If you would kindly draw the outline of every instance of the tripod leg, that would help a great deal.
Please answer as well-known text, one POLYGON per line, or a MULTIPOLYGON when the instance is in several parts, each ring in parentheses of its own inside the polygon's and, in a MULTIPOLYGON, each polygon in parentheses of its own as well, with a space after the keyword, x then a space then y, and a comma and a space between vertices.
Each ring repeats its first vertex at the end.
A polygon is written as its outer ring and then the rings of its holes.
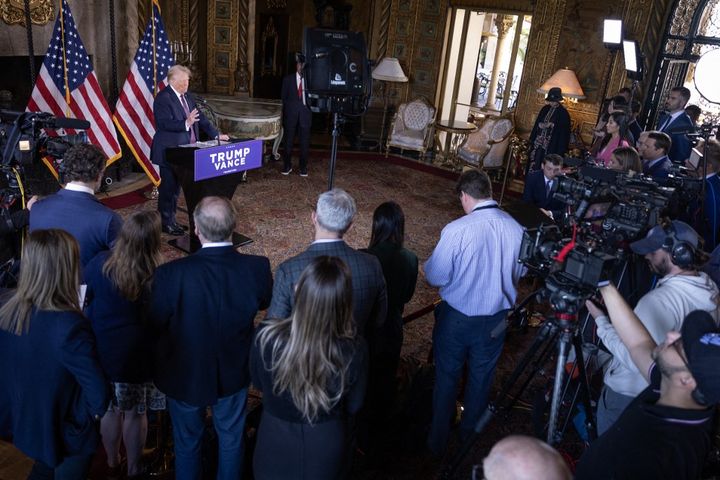
POLYGON ((572 333, 567 330, 563 330, 560 335, 558 346, 558 356, 556 366, 550 416, 547 434, 547 443, 554 446, 559 440, 556 436, 557 426, 562 394, 564 375, 572 333))
MULTIPOLYGON (((478 439, 480 434, 488 424, 493 417, 499 412, 508 409, 515 401, 514 397, 507 405, 504 401, 509 397, 509 392, 543 344, 550 338, 551 338, 556 330, 556 325, 551 321, 547 321, 541 328, 532 344, 508 379, 499 393, 495 402, 490 402, 478 421, 475 426, 473 431, 463 443, 458 451, 454 456, 440 475, 440 479, 451 479, 461 464, 467 454, 478 439)), ((536 368, 532 371, 531 376, 538 372, 538 368, 536 368)), ((544 349, 541 355, 544 356, 548 350, 544 349)), ((527 379, 523 387, 529 383, 527 379)))
POLYGON ((587 373, 586 365, 583 357, 582 342, 579 335, 575 335, 573 340, 577 362, 577 366, 579 369, 579 376, 581 400, 582 400, 586 415, 586 419, 585 423, 589 440, 591 441, 597 438, 597 428, 594 414, 592 410, 590 390, 589 379, 587 373))

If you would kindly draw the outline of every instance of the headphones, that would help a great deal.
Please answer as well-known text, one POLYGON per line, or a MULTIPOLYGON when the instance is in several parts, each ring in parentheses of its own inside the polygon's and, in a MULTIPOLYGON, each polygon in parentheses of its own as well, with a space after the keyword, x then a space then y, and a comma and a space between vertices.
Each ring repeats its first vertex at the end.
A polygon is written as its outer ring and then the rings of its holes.
POLYGON ((688 241, 680 240, 677 236, 676 231, 672 223, 668 223, 667 225, 663 225, 663 229, 666 235, 661 248, 669 252, 673 263, 679 267, 683 268, 687 268, 693 265, 695 258, 695 249, 688 241))

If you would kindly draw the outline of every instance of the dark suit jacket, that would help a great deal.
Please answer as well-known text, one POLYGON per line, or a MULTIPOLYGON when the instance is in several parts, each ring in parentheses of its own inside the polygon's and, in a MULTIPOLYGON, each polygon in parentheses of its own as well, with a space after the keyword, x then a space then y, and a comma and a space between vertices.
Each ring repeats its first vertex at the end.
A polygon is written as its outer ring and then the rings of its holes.
POLYGON ((661 160, 656 163, 650 168, 646 167, 648 162, 644 162, 643 167, 643 174, 648 175, 652 177, 659 178, 663 178, 667 177, 672 166, 672 163, 667 156, 662 160, 661 160))
MULTIPOLYGON (((694 132, 695 128, 689 116, 683 112, 667 126, 660 130, 671 136, 672 144, 668 156, 672 162, 682 162, 690 156, 692 146, 687 135, 688 132, 694 132)), ((658 121, 658 127, 662 126, 667 119, 667 115, 661 115, 658 121)))
MULTIPOLYGON (((190 143, 190 132, 186 129, 185 122, 187 116, 179 99, 171 87, 167 86, 156 95, 153 106, 156 132, 152 142, 151 153, 152 162, 165 167, 169 166, 165 161, 165 148, 172 147, 190 143)), ((213 139, 219 133, 202 112, 199 112, 199 121, 193 125, 196 139, 200 139, 200 128, 213 139)), ((197 106, 192 94, 187 93, 186 98, 190 112, 197 106)))
MULTIPOLYGON (((284 123, 298 123, 303 127, 309 128, 311 125, 312 117, 311 112, 307 106, 299 99, 297 92, 297 86, 296 73, 294 72, 284 77, 282 82, 281 97, 283 105, 283 119, 284 123)), ((307 93, 303 89, 303 95, 307 101, 307 93)))
POLYGON ((157 387, 169 397, 197 406, 214 405, 218 399, 234 394, 247 387, 249 383, 248 359, 253 331, 253 321, 258 311, 268 307, 272 290, 272 278, 269 260, 265 257, 238 254, 231 246, 218 247, 202 248, 192 255, 163 265, 156 270, 153 283, 150 317, 157 338, 154 381, 157 387))
POLYGON ((73 455, 92 455, 96 451, 99 440, 98 424, 93 417, 104 415, 109 401, 108 388, 98 360, 89 321, 77 312, 36 311, 32 315, 28 332, 19 336, 0 330, 0 409, 12 419, 13 444, 28 456, 51 466, 59 464, 65 457, 73 455))
MULTIPOLYGON (((552 211, 563 210, 564 204, 559 201, 547 196, 545 184, 545 178, 542 170, 531 172, 526 178, 522 200, 537 207, 552 211)), ((557 177, 552 182, 558 182, 557 177)))
POLYGON ((58 228, 67 231, 79 242, 81 262, 83 267, 101 251, 111 249, 122 225, 122 221, 120 216, 97 200, 95 196, 88 193, 62 189, 55 194, 38 201, 31 210, 29 227, 30 231, 42 229, 58 228))
POLYGON ((126 383, 143 383, 151 379, 151 358, 150 333, 147 327, 147 310, 149 302, 149 291, 142 294, 138 300, 130 301, 121 295, 117 287, 103 272, 103 268, 110 255, 110 250, 99 254, 89 262, 84 271, 84 279, 87 284, 87 306, 85 313, 90 320, 97 342, 97 348, 102 368, 110 381, 126 383))
POLYGON ((325 255, 337 257, 345 261, 351 270, 353 290, 353 316, 356 323, 358 334, 366 336, 366 328, 380 327, 386 319, 387 305, 387 295, 385 282, 381 266, 377 258, 369 254, 355 250, 342 241, 334 242, 314 243, 306 250, 300 254, 287 260, 279 265, 275 273, 275 281, 272 298, 272 303, 267 313, 267 318, 288 318, 294 305, 294 288, 304 268, 316 257, 325 255))

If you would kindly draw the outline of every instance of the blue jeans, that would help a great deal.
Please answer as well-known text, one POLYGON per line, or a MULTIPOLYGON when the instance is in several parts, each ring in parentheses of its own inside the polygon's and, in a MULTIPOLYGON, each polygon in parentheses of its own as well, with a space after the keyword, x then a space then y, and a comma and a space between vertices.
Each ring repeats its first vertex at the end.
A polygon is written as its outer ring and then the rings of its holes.
MULTIPOLYGON (((220 399, 211 407, 214 426, 218 436, 218 446, 219 452, 217 480, 236 480, 241 478, 244 453, 243 437, 246 412, 247 388, 237 393, 220 399)), ((188 404, 168 397, 168 404, 172 422, 175 457, 175 480, 197 480, 201 478, 201 448, 205 422, 206 408, 188 404)))
POLYGON ((490 316, 468 316, 456 310, 443 301, 435 309, 435 324, 433 332, 433 346, 436 375, 433 397, 433 414, 428 441, 428 447, 435 455, 442 455, 447 445, 451 420, 454 415, 458 384, 466 361, 468 365, 468 375, 464 396, 464 410, 460 426, 462 435, 471 433, 487 405, 489 392, 498 358, 502 350, 505 334, 505 328, 496 328, 506 319, 506 309, 490 316))

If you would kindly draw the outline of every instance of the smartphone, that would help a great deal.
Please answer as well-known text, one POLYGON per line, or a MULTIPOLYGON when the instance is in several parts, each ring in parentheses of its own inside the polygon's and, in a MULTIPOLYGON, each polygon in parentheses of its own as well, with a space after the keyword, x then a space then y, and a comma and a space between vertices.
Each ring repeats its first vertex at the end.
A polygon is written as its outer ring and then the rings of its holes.
POLYGON ((695 148, 694 147, 691 151, 690 158, 689 156, 688 161, 689 165, 694 169, 697 169, 701 159, 702 159, 703 155, 702 153, 695 148))

